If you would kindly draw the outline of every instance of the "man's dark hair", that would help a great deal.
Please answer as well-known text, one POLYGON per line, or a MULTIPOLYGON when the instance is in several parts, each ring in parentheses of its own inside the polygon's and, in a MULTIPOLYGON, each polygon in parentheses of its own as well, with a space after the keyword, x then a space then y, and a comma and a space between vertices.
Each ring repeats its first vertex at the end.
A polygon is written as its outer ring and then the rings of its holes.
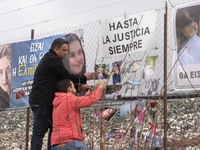
POLYGON ((54 40, 51 46, 51 49, 54 49, 56 46, 58 49, 62 47, 63 44, 67 44, 69 43, 65 40, 61 38, 58 38, 54 40))
POLYGON ((180 30, 186 27, 186 26, 190 26, 193 20, 191 14, 188 10, 183 8, 184 9, 177 10, 176 19, 176 29, 179 30, 180 30))
POLYGON ((72 88, 71 80, 67 79, 64 79, 60 81, 57 83, 57 91, 60 92, 65 92, 66 94, 68 87, 72 88))

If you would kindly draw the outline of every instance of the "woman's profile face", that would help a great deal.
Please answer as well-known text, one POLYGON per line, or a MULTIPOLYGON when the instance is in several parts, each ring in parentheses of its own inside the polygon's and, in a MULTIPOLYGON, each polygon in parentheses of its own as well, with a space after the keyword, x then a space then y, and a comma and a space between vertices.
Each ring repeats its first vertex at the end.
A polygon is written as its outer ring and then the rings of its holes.
POLYGON ((9 59, 5 56, 1 58, 0 59, 0 87, 7 93, 9 93, 10 89, 11 79, 11 70, 10 63, 9 59))
POLYGON ((73 74, 80 74, 83 68, 84 64, 84 58, 83 51, 81 47, 80 42, 77 40, 74 41, 69 44, 69 65, 70 69, 73 74))

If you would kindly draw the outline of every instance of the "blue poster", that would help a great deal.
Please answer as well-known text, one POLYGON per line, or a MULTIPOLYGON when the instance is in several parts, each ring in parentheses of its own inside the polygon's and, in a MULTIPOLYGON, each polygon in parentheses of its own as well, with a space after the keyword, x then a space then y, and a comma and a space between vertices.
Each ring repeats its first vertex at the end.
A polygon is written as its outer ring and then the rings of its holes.
POLYGON ((33 79, 35 71, 41 59, 50 48, 53 41, 57 38, 65 38, 64 34, 60 35, 58 35, 41 39, 36 40, 24 41, 26 42, 13 43, 11 44, 12 54, 12 64, 11 85, 11 91, 10 104, 9 108, 20 107, 28 107, 29 105, 29 95, 32 88, 33 79))

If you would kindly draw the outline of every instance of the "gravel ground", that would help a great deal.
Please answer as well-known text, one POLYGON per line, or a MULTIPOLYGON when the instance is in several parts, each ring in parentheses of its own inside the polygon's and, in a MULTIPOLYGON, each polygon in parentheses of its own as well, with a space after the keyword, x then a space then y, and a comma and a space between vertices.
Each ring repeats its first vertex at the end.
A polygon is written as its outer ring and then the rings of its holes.
MULTIPOLYGON (((168 126, 169 124, 168 133, 168 140, 192 139, 200 139, 199 115, 200 117, 200 101, 195 102, 192 108, 190 106, 193 101, 188 99, 186 100, 172 101, 168 102, 168 126)), ((4 111, 0 112, 0 150, 7 150, 11 149, 16 150, 24 150, 26 141, 26 117, 27 113, 26 109, 18 109, 20 110, 4 111)), ((83 125, 84 131, 86 135, 85 143, 90 144, 92 143, 92 134, 93 138, 94 145, 93 149, 96 150, 100 149, 100 135, 99 120, 94 119, 90 116, 93 111, 93 108, 89 108, 81 110, 83 121, 83 125)), ((115 144, 105 141, 105 149, 128 149, 130 133, 130 126, 131 120, 126 120, 122 122, 120 120, 120 109, 118 106, 118 111, 116 115, 110 123, 103 122, 103 127, 105 135, 112 129, 120 129, 129 130, 123 142, 119 144, 115 143, 115 144)), ((140 150, 144 142, 145 133, 149 130, 148 116, 143 127, 143 132, 141 133, 140 144, 140 150)), ((195 144, 188 142, 187 146, 182 149, 190 149, 195 150, 200 149, 200 144, 195 144)), ((30 113, 29 136, 29 150, 30 148, 30 141, 32 133, 32 112, 30 113)), ((158 125, 159 130, 164 128, 163 121, 163 116, 161 116, 158 125)), ((43 145, 43 150, 47 149, 47 133, 44 138, 43 145)), ((174 147, 174 146, 168 149, 178 149, 181 147, 174 147)), ((159 114, 164 113, 162 108, 159 114)))

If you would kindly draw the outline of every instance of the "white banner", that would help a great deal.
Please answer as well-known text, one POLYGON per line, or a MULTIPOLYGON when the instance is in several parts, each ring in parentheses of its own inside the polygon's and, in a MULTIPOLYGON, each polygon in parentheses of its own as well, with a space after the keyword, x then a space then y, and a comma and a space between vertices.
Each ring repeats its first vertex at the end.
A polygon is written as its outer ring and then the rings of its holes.
POLYGON ((157 12, 153 11, 148 11, 150 12, 145 12, 139 13, 125 17, 122 17, 110 19, 106 19, 106 20, 101 22, 102 45, 102 58, 111 58, 126 55, 127 51, 129 54, 146 50, 152 50, 156 49, 155 29, 157 12))
POLYGON ((173 71, 174 85, 176 91, 183 90, 194 90, 194 88, 199 91, 200 87, 200 34, 200 2, 195 2, 197 3, 193 3, 182 5, 175 7, 174 11, 173 22, 174 44, 175 48, 173 64, 175 64, 175 67, 173 71))
POLYGON ((200 64, 192 64, 190 65, 184 65, 183 67, 181 66, 176 66, 176 81, 177 81, 175 85, 177 85, 174 87, 178 87, 180 89, 189 89, 193 90, 193 87, 198 89, 200 85, 200 72, 199 67, 200 69, 200 64))

